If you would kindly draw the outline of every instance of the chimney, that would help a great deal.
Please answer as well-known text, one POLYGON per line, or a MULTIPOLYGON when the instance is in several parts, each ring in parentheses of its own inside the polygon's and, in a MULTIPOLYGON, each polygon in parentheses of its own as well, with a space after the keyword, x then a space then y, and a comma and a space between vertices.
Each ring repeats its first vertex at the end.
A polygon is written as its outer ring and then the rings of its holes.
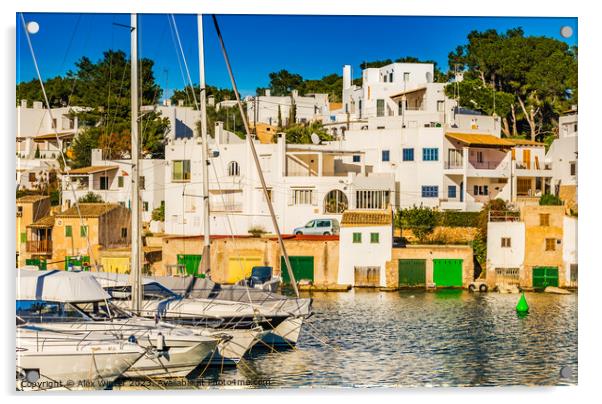
POLYGON ((344 65, 343 68, 343 89, 349 89, 351 86, 351 81, 352 83, 351 76, 351 66, 349 65, 344 65))
POLYGON ((27 108, 28 104, 28 101, 25 99, 24 99, 20 101, 20 106, 23 108, 27 108))
POLYGON ((185 100, 181 99, 179 100, 178 101, 178 106, 183 107, 184 105, 184 101, 185 100))
POLYGON ((217 143, 220 144, 222 143, 223 139, 223 122, 219 121, 216 121, 215 124, 215 128, 214 137, 217 143))
POLYGON ((267 97, 271 96, 271 90, 269 89, 265 89, 264 93, 267 97))
POLYGON ((212 95, 207 97, 207 105, 211 106, 215 106, 215 97, 212 95))
POLYGON ((299 97, 298 96, 298 90, 295 89, 291 91, 291 94, 293 98, 299 97))
POLYGON ((41 101, 34 101, 33 104, 33 108, 36 109, 42 109, 43 107, 43 105, 41 101))

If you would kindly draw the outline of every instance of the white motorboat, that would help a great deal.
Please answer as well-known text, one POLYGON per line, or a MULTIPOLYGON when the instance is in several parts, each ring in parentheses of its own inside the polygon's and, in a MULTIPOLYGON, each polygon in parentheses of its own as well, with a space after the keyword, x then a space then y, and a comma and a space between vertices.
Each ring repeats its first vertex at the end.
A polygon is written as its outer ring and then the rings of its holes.
POLYGON ((149 351, 142 357, 124 374, 128 377, 183 377, 187 375, 214 353, 220 340, 210 335, 202 335, 185 328, 141 318, 133 317, 112 305, 106 300, 111 297, 101 287, 91 274, 83 272, 45 271, 34 271, 20 270, 17 279, 17 314, 25 320, 47 330, 69 332, 92 332, 134 342, 149 351))
POLYGON ((16 390, 46 390, 63 389, 67 390, 100 389, 108 387, 147 352, 139 345, 103 333, 93 332, 78 332, 52 331, 28 324, 17 317, 18 325, 16 336, 16 390))

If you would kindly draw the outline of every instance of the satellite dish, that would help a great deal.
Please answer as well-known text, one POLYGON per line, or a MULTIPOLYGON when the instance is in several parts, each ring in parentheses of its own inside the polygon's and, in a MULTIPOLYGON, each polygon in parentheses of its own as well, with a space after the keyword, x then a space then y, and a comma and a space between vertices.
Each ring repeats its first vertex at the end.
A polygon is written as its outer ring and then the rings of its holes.
POLYGON ((36 34, 39 30, 39 25, 37 22, 33 21, 27 23, 26 27, 28 32, 31 34, 36 34))
POLYGON ((320 138, 316 133, 312 133, 311 136, 311 140, 313 144, 318 145, 321 143, 321 139, 320 138))

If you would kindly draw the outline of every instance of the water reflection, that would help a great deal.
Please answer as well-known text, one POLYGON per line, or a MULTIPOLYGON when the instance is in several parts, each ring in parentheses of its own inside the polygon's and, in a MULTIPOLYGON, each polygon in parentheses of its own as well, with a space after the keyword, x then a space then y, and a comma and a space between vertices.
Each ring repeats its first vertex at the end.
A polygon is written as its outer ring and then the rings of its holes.
POLYGON ((532 293, 526 295, 530 308, 529 316, 518 318, 515 308, 519 295, 489 293, 483 294, 452 290, 427 293, 414 291, 380 292, 355 290, 347 293, 313 293, 316 315, 308 321, 297 348, 279 352, 258 347, 236 368, 224 370, 212 369, 204 374, 205 378, 258 380, 268 378, 272 381, 270 387, 383 386, 445 386, 542 385, 577 384, 577 295, 559 295, 532 293), (568 365, 573 372, 569 379, 560 378, 560 368, 568 365))

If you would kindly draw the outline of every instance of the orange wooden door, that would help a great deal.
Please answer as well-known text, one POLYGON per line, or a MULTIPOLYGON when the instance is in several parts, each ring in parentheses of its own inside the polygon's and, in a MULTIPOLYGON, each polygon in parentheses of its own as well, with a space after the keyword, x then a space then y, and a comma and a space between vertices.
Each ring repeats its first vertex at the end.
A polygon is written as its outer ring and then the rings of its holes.
POLYGON ((529 149, 525 149, 524 151, 523 149, 523 163, 526 168, 529 169, 531 168, 530 150, 529 149))

